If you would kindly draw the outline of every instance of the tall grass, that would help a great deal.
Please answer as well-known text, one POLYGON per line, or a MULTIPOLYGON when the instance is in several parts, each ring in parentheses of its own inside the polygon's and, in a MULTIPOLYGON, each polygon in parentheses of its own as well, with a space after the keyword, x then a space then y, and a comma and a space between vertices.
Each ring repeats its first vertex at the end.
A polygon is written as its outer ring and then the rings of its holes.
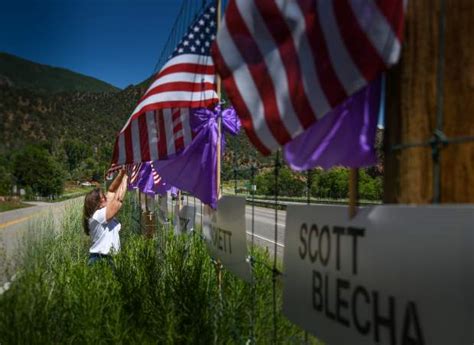
MULTIPOLYGON (((134 210, 133 204, 128 202, 122 211, 122 251, 113 258, 113 264, 103 261, 91 267, 86 264, 89 240, 83 233, 81 226, 81 205, 71 207, 64 218, 62 231, 53 231, 51 222, 41 225, 41 235, 28 245, 23 260, 23 267, 16 281, 6 293, 0 297, 0 344, 109 344, 246 344, 254 333, 255 343, 266 344, 271 342, 273 332, 272 305, 272 272, 259 263, 255 267, 255 295, 251 285, 244 282, 224 270, 220 289, 217 283, 215 267, 207 253, 204 243, 198 235, 175 237, 170 233, 148 240, 138 233, 132 214, 134 210)), ((291 324, 279 313, 277 317, 279 343, 301 343, 302 331, 291 324)), ((257 262, 269 262, 267 255, 262 251, 256 251, 257 262)), ((280 285, 277 304, 281 304, 280 285)))

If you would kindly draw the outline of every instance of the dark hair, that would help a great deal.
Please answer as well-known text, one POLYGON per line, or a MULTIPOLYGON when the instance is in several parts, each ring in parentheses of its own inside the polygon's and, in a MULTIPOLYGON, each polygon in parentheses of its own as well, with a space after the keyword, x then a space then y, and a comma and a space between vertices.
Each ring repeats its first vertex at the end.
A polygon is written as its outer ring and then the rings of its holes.
POLYGON ((99 209, 101 200, 101 196, 103 193, 100 188, 96 188, 86 194, 84 201, 83 216, 83 225, 85 233, 89 236, 89 220, 95 212, 99 209))

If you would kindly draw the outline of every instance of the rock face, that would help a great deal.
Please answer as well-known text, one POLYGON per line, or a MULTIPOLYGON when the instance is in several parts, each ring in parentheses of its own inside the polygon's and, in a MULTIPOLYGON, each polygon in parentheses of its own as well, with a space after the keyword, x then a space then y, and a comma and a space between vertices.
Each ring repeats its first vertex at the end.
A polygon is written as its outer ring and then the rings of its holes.
POLYGON ((7 77, 3 75, 0 75, 0 86, 12 87, 13 85, 12 81, 7 77))

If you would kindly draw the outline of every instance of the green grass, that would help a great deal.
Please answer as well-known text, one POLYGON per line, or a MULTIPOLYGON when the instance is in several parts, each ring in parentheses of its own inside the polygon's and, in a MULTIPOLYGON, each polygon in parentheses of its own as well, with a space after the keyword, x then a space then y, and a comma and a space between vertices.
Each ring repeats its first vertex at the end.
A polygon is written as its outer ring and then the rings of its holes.
MULTIPOLYGON (((0 297, 0 344, 92 344, 245 344, 253 334, 256 344, 271 343, 273 333, 272 302, 272 273, 264 264, 269 265, 271 261, 263 251, 257 250, 255 256, 258 262, 254 268, 255 286, 246 283, 224 270, 220 289, 217 283, 215 268, 202 240, 198 234, 176 237, 158 228, 158 237, 148 240, 138 233, 137 223, 132 216, 134 211, 133 203, 127 202, 120 216, 123 227, 121 232, 122 250, 113 260, 113 268, 105 261, 90 268, 87 264, 88 238, 83 234, 81 226, 81 205, 77 204, 66 212, 62 231, 54 233, 52 222, 43 223, 35 232, 37 237, 29 242, 23 258, 22 270, 9 290, 0 297)), ((304 333, 291 323, 279 312, 277 316, 278 344, 301 344, 304 333)), ((281 304, 281 283, 277 282, 277 305, 279 311, 281 304)), ((312 338, 310 343, 317 344, 316 340, 312 338)))
POLYGON ((4 202, 0 202, 0 212, 3 212, 21 208, 29 207, 32 206, 21 202, 13 201, 6 201, 4 202))

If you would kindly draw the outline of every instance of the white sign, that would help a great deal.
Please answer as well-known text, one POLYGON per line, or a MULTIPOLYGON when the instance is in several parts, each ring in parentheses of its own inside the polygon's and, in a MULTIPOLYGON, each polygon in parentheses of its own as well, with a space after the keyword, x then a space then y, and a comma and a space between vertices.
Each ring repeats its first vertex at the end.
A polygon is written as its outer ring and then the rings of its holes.
POLYGON ((183 234, 188 233, 194 230, 194 219, 195 209, 193 206, 185 205, 178 212, 178 207, 176 207, 175 218, 175 235, 183 234))
POLYGON ((169 224, 168 215, 168 199, 166 194, 163 196, 158 196, 159 200, 158 199, 158 204, 157 217, 159 221, 162 225, 167 225, 169 224))
POLYGON ((208 249, 212 257, 219 260, 226 268, 237 276, 248 282, 251 280, 251 272, 250 265, 247 260, 247 247, 246 234, 245 211, 246 200, 242 197, 230 196, 225 196, 218 200, 217 212, 208 207, 205 208, 203 218, 203 234, 206 239, 208 249))
POLYGON ((329 344, 417 344, 424 345, 441 344, 472 345, 474 341, 474 206, 407 206, 386 205, 361 209, 353 220, 348 220, 348 207, 328 206, 287 206, 287 216, 284 259, 284 314, 291 320, 329 344))

